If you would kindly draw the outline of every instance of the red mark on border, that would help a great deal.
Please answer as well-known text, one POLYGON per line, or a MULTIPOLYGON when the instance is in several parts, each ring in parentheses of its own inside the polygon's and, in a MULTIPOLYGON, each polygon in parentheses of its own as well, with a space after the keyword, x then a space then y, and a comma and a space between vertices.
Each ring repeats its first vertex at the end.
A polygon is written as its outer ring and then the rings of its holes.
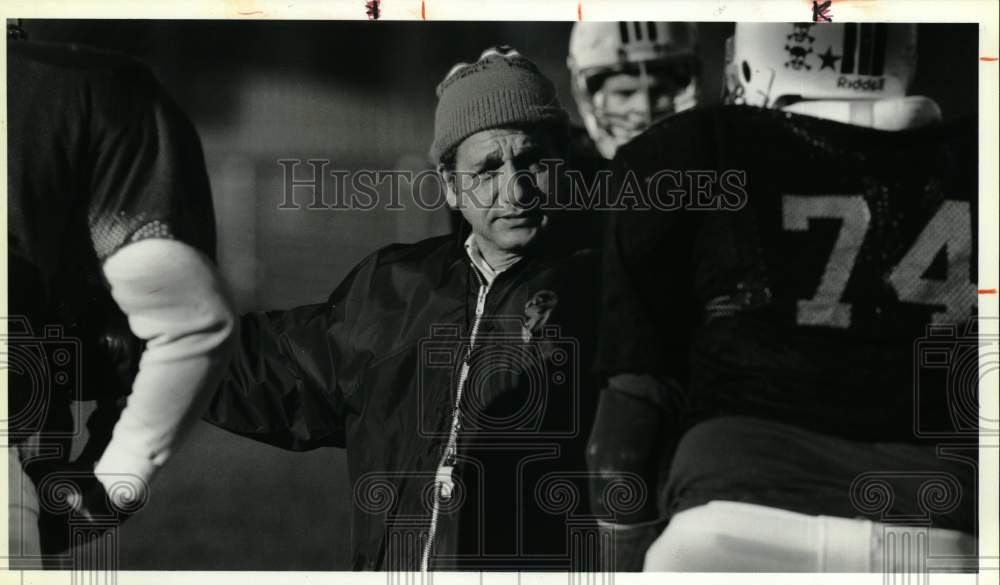
POLYGON ((578 2, 577 9, 577 13, 578 21, 582 21, 583 20, 582 7, 582 2, 578 2))
POLYGON ((978 289, 978 294, 995 294, 997 293, 997 289, 993 288, 994 289, 978 289))
POLYGON ((998 61, 998 57, 980 57, 980 60, 986 62, 994 62, 998 61))
POLYGON ((425 4, 425 0, 421 0, 421 20, 426 20, 425 4))
POLYGON ((812 14, 814 23, 819 23, 824 22, 829 23, 833 21, 833 16, 830 12, 832 3, 833 0, 813 0, 812 14))

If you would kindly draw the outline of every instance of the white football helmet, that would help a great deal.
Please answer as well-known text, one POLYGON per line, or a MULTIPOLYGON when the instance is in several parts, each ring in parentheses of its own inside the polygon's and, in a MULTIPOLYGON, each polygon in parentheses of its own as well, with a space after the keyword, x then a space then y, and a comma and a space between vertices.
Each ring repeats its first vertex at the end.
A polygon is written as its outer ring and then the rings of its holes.
POLYGON ((573 95, 587 130, 603 157, 612 158, 617 148, 644 130, 658 119, 697 106, 699 96, 697 44, 697 29, 693 23, 641 22, 582 22, 573 26, 567 63, 571 76, 573 95))
POLYGON ((916 25, 887 23, 737 23, 734 36, 726 41, 725 102, 769 108, 779 108, 800 100, 867 100, 905 96, 916 67, 916 25))

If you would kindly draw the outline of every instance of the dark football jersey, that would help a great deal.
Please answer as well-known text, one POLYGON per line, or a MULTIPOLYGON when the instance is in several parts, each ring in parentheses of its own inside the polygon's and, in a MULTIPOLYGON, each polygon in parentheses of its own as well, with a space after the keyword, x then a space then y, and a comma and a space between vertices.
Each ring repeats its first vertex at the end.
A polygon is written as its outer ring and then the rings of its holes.
MULTIPOLYGON (((603 373, 648 372, 676 377, 687 390, 688 422, 720 414, 760 416, 860 440, 915 440, 914 415, 920 400, 935 401, 946 391, 915 393, 915 343, 927 334, 929 324, 964 331, 976 304, 976 132, 973 123, 886 132, 776 111, 742 107, 724 107, 692 111, 666 120, 625 147, 616 160, 614 189, 638 208, 646 204, 659 209, 612 212, 605 266, 605 318, 598 366, 603 373)), ((955 417, 938 407, 937 420, 932 423, 943 429, 955 417)))
POLYGON ((126 390, 139 350, 122 313, 114 303, 101 273, 101 263, 126 244, 150 237, 178 239, 212 256, 214 249, 214 222, 210 191, 198 137, 189 121, 170 99, 145 66, 125 56, 83 47, 16 41, 8 42, 7 65, 8 177, 7 202, 10 311, 16 322, 9 331, 12 346, 40 348, 38 367, 54 372, 52 380, 13 382, 11 396, 12 427, 28 433, 53 425, 52 416, 66 399, 94 398, 126 390), (46 350, 66 343, 72 359, 60 357, 54 364, 46 350), (48 416, 31 414, 32 403, 49 409, 48 416))
POLYGON ((636 209, 611 213, 603 272, 605 313, 599 340, 598 368, 606 374, 650 373, 675 379, 666 398, 679 432, 689 429, 675 455, 660 505, 669 513, 718 499, 745 501, 812 514, 932 520, 933 525, 974 532, 977 377, 967 375, 978 349, 972 324, 976 302, 977 150, 974 123, 886 132, 776 111, 741 107, 723 107, 689 112, 666 120, 625 147, 615 161, 614 190, 636 209), (885 509, 874 510, 851 493, 860 481, 882 481, 895 494, 885 509), (932 506, 914 485, 930 478, 954 487, 955 506, 932 506), (973 446, 955 457, 937 452, 933 444, 948 440, 973 446))

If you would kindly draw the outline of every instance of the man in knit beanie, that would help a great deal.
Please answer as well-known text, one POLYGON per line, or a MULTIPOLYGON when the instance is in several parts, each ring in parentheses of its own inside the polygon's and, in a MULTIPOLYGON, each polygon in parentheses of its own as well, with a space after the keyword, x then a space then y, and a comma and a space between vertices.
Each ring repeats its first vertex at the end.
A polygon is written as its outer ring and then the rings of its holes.
POLYGON ((546 161, 563 157, 566 144, 569 118, 557 99, 554 86, 532 62, 510 47, 498 47, 485 50, 476 62, 456 64, 437 87, 438 103, 435 115, 435 136, 430 152, 444 181, 449 205, 460 212, 472 228, 466 247, 482 272, 492 275, 517 261, 547 229, 551 218, 543 211, 551 184, 546 161))
POLYGON ((453 159, 456 147, 466 138, 482 130, 548 124, 556 131, 565 131, 569 119, 558 100, 553 84, 539 70, 536 65, 508 45, 486 49, 475 63, 459 63, 452 67, 435 91, 439 99, 435 115, 435 135, 430 154, 437 163, 453 159))
POLYGON ((545 159, 559 158, 565 148, 567 119, 552 86, 534 64, 510 48, 487 49, 476 62, 456 65, 440 85, 431 153, 446 184, 448 201, 470 224, 461 233, 380 249, 361 262, 326 301, 315 305, 244 316, 241 352, 205 416, 210 422, 236 433, 296 451, 323 446, 346 448, 353 492, 352 557, 354 570, 585 570, 593 567, 595 553, 574 543, 595 541, 597 527, 587 508, 585 445, 599 393, 585 372, 594 355, 600 268, 596 253, 574 250, 550 228, 553 222, 541 205, 551 188, 545 159))

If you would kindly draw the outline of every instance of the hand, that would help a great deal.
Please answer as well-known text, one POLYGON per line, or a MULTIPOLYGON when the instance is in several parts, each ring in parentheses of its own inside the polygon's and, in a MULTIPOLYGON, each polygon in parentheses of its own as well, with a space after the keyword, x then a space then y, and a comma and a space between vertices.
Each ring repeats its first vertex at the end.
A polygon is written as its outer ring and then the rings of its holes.
POLYGON ((47 473, 39 483, 39 496, 41 508, 40 528, 46 554, 67 551, 70 547, 88 542, 121 525, 145 503, 145 486, 137 484, 131 476, 115 476, 98 478, 88 466, 72 464, 47 473), (106 489, 105 482, 111 487, 106 489))
POLYGON ((112 498, 107 492, 102 482, 91 473, 78 479, 75 483, 75 489, 67 494, 67 502, 70 507, 70 516, 92 524, 105 523, 109 520, 113 520, 120 524, 129 518, 137 509, 130 498, 124 500, 112 498))

